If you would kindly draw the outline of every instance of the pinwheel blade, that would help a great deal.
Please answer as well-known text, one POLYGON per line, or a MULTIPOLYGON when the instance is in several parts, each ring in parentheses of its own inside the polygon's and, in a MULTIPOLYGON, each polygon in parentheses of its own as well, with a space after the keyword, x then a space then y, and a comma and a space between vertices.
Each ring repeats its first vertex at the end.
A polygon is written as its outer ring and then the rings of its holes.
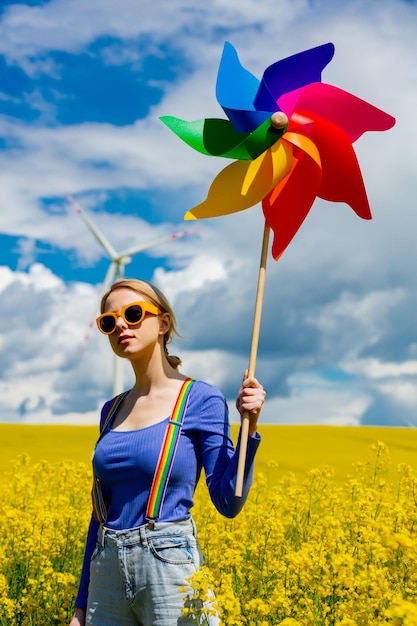
POLYGON ((350 139, 340 127, 318 116, 310 115, 314 120, 314 125, 310 131, 309 135, 320 155, 322 167, 322 178, 318 194, 320 198, 335 202, 345 202, 355 211, 358 216, 364 219, 371 219, 371 212, 359 164, 350 139))
POLYGON ((290 117, 295 110, 309 111, 308 113, 316 114, 341 127, 353 143, 366 131, 385 131, 393 127, 395 123, 395 118, 365 101, 339 88, 323 83, 314 83, 303 88, 286 94, 280 97, 278 102, 283 111, 290 117))
POLYGON ((257 111, 253 104, 260 83, 258 79, 241 65, 236 50, 230 43, 226 42, 224 48, 219 67, 216 86, 216 94, 217 100, 225 112, 237 132, 241 132, 250 133, 267 119, 271 114, 264 111, 257 111))
POLYGON ((274 232, 274 237, 272 247, 272 254, 275 260, 278 260, 293 239, 306 217, 316 197, 321 181, 321 167, 314 159, 305 154, 300 160, 294 159, 293 167, 291 171, 273 191, 270 195, 264 198, 262 206, 266 221, 274 232))
POLYGON ((202 203, 194 207, 183 216, 185 220, 208 218, 221 216, 240 211, 248 208, 259 202, 262 197, 262 192, 252 187, 251 192, 246 195, 242 193, 244 182, 249 166, 249 161, 236 161, 221 171, 213 181, 209 189, 206 200, 202 203))
POLYGON ((197 219, 221 216, 240 211, 255 205, 263 199, 271 190, 289 171, 292 157, 292 153, 288 146, 277 144, 253 162, 241 161, 236 161, 221 171, 214 180, 209 190, 206 200, 185 214, 184 219, 197 219))
POLYGON ((159 118, 181 139, 191 147, 202 154, 244 160, 254 159, 271 146, 283 135, 285 129, 279 130, 272 127, 269 119, 251 133, 237 133, 228 120, 214 119, 199 120, 190 122, 169 116, 163 116, 159 118))
POLYGON ((271 186, 275 186, 287 175, 291 168, 293 158, 293 151, 288 142, 284 141, 275 144, 271 149, 263 153, 256 159, 250 162, 244 182, 242 186, 242 193, 246 196, 251 186, 257 179, 259 175, 264 178, 269 177, 271 181, 271 186))
POLYGON ((257 110, 272 111, 277 110, 277 103, 282 95, 310 84, 312 83, 321 82, 321 75, 323 70, 331 60, 333 58, 335 49, 333 43, 329 43, 292 55, 273 64, 265 70, 254 102, 254 106, 257 110))
POLYGON ((232 147, 241 142, 243 138, 248 135, 237 133, 229 121, 221 119, 205 119, 188 122, 172 116, 161 116, 161 121, 180 138, 191 147, 203 154, 214 156, 224 156, 230 151, 232 147))

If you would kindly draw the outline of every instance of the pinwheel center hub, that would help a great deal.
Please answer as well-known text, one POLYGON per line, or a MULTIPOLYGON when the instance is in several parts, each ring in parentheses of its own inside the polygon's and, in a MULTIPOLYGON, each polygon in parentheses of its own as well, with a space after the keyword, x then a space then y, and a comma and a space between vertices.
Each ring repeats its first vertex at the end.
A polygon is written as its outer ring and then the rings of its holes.
POLYGON ((282 130, 288 123, 288 118, 286 114, 280 111, 276 111, 278 112, 273 113, 271 117, 271 125, 275 128, 279 130, 282 130))

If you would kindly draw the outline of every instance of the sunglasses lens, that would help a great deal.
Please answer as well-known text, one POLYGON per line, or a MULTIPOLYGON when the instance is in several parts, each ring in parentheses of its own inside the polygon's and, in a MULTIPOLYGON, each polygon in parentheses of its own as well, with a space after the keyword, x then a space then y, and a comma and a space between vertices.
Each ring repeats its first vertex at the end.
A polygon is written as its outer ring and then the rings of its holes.
POLYGON ((112 315, 108 315, 103 317, 99 320, 101 330, 105 333, 109 333, 113 332, 114 329, 116 324, 114 317, 112 315))
POLYGON ((142 318, 144 313, 142 307, 139 305, 133 305, 125 309, 124 316, 126 321, 131 324, 136 324, 140 322, 142 318))

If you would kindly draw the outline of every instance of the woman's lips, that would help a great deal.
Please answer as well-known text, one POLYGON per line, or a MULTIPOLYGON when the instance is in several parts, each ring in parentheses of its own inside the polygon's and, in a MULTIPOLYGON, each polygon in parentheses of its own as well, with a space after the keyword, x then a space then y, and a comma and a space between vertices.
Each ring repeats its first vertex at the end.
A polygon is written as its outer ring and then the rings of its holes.
POLYGON ((133 337, 126 335, 122 335, 118 338, 117 343, 120 345, 128 342, 133 337))

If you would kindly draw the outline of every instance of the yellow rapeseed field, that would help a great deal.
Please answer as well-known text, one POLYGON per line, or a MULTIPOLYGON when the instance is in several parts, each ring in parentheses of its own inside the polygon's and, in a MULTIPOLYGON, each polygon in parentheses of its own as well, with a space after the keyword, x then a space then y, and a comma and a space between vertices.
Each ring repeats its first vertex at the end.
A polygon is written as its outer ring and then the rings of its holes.
MULTIPOLYGON (((334 626, 372 626, 381 624, 417 626, 417 475, 415 470, 417 431, 402 429, 262 426, 263 443, 260 449, 255 484, 243 512, 234 520, 223 519, 210 504, 204 482, 199 484, 194 513, 207 565, 192 580, 194 595, 188 598, 186 610, 197 625, 207 624, 205 610, 200 608, 210 588, 214 589, 222 623, 231 626, 334 626)), ((96 432, 94 427, 22 426, 0 425, 0 495, 2 506, 0 521, 0 626, 55 626, 69 624, 81 565, 83 547, 90 511, 90 460, 96 432)))

